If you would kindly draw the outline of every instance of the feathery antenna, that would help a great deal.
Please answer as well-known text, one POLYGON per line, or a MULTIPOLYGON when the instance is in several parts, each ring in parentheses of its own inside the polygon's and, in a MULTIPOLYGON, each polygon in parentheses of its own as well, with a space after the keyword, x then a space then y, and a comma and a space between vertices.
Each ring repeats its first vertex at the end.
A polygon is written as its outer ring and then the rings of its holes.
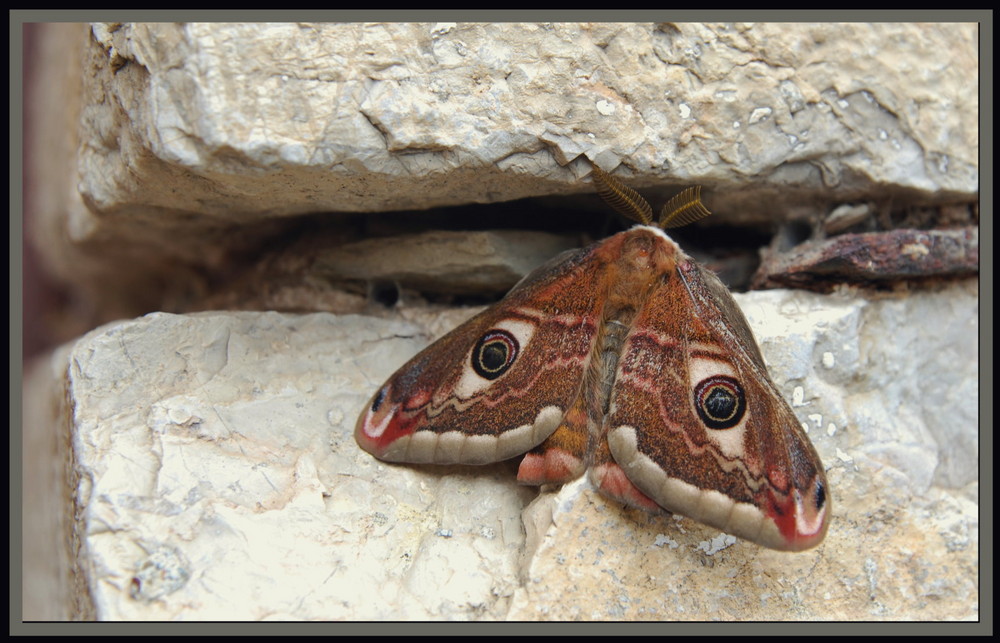
MULTIPOLYGON (((593 170, 592 177, 596 190, 606 203, 623 216, 646 225, 653 225, 652 208, 642 196, 592 162, 593 170)), ((668 201, 661 209, 658 226, 663 229, 682 227, 712 214, 701 200, 701 186, 694 186, 684 190, 668 201)))

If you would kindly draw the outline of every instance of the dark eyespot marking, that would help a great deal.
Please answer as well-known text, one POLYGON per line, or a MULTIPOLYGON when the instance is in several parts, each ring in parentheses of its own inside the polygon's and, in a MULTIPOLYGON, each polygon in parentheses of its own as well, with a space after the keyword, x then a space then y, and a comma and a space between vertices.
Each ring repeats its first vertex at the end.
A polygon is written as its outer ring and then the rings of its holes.
POLYGON ((826 500, 826 494, 825 487, 821 481, 817 480, 816 485, 815 502, 817 510, 822 509, 825 504, 826 500))
POLYGON ((708 428, 719 430, 728 429, 737 425, 745 415, 746 403, 742 388, 737 380, 728 376, 718 375, 706 379, 697 384, 694 390, 694 397, 695 407, 700 418, 708 428))
POLYGON ((477 343, 472 352, 472 367, 478 375, 488 380, 493 380, 504 374, 512 366, 518 355, 519 345, 516 339, 510 332, 500 329, 492 329, 484 334, 477 343))
POLYGON ((383 386, 376 394, 372 401, 371 408, 372 412, 378 412, 379 409, 386 396, 387 392, 387 386, 383 386))

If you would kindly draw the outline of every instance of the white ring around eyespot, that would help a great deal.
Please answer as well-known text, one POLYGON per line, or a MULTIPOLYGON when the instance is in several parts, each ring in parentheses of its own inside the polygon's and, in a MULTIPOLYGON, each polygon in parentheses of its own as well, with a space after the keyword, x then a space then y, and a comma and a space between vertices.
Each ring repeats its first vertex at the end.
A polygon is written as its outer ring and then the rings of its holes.
MULTIPOLYGON (((699 384, 706 379, 717 376, 726 376, 734 379, 744 391, 746 397, 745 388, 732 364, 728 361, 721 358, 717 359, 697 356, 692 356, 689 363, 689 393, 692 405, 699 403, 694 398, 694 392, 699 384)), ((741 421, 729 429, 713 429, 705 427, 706 434, 712 442, 726 457, 731 459, 744 457, 744 440, 747 422, 751 412, 747 408, 741 421)), ((690 348, 710 353, 715 352, 719 349, 711 344, 702 345, 694 344, 690 348)), ((693 409, 696 420, 700 423, 700 418, 697 414, 697 409, 693 409)))
MULTIPOLYGON (((472 358, 471 351, 466 355, 461 377, 454 390, 454 395, 460 399, 465 400, 473 397, 490 386, 494 382, 501 380, 503 376, 493 380, 485 379, 475 371, 472 365, 472 358)), ((512 366, 516 366, 516 362, 521 358, 528 347, 536 329, 536 323, 507 319, 499 322, 486 331, 500 329, 510 333, 517 341, 519 347, 512 366)))

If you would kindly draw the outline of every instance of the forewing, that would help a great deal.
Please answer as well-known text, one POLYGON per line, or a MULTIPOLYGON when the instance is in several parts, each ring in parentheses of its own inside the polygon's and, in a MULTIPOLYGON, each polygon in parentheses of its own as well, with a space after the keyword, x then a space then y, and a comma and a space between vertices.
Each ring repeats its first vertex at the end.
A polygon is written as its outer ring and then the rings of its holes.
POLYGON ((650 294, 625 341, 604 427, 612 454, 633 485, 662 507, 762 545, 783 550, 801 550, 818 544, 825 534, 830 507, 822 464, 793 413, 770 380, 748 324, 729 293, 716 277, 678 250, 676 266, 650 294))
POLYGON ((601 300, 600 290, 606 288, 607 270, 600 244, 563 254, 523 279, 504 299, 438 340, 399 369, 376 393, 358 421, 355 436, 360 446, 380 459, 400 462, 481 464, 503 460, 529 451, 551 435, 579 396, 596 337, 601 300))

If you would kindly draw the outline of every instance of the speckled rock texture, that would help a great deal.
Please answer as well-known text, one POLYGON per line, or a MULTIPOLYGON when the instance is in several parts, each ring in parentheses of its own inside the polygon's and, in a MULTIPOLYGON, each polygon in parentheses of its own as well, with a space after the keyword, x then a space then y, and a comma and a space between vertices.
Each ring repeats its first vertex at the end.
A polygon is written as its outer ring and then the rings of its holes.
MULTIPOLYGON (((35 110, 38 221, 30 230, 51 270, 94 299, 95 307, 129 317, 150 310, 190 311, 212 285, 233 277, 234 256, 267 258, 291 218, 313 213, 340 223, 331 213, 365 213, 505 202, 527 197, 591 194, 588 175, 592 160, 657 200, 695 182, 705 186, 713 223, 766 223, 799 217, 847 203, 870 202, 880 207, 975 201, 978 190, 978 33, 976 24, 848 23, 752 24, 654 23, 356 24, 101 23, 49 27, 35 110)), ((360 312, 355 301, 330 301, 331 312, 360 312)), ((303 309, 304 294, 294 303, 274 298, 287 309, 303 309)), ((313 299, 329 297, 314 287, 313 299)))
MULTIPOLYGON (((57 355, 65 374, 65 404, 59 424, 70 432, 71 489, 58 490, 77 508, 69 528, 79 546, 71 563, 82 581, 72 604, 89 606, 84 616, 111 620, 408 619, 507 620, 944 620, 977 618, 978 494, 976 347, 978 300, 974 282, 936 293, 878 299, 775 290, 739 296, 777 385, 806 427, 827 468, 834 511, 828 538, 816 549, 794 554, 766 550, 680 517, 653 516, 605 501, 583 480, 545 492, 517 485, 511 463, 477 467, 411 466, 383 464, 357 448, 352 436, 355 420, 384 378, 428 341, 426 325, 358 316, 209 313, 187 316, 158 314, 99 328, 57 355), (927 322, 942 330, 931 345, 916 331, 927 322), (891 330, 897 341, 880 341, 891 330)), ((461 318, 452 313, 435 321, 449 328, 461 318)))
POLYGON ((823 544, 798 555, 765 550, 680 517, 653 516, 606 501, 583 481, 541 490, 516 484, 516 464, 464 467, 389 465, 358 449, 352 434, 356 419, 385 378, 431 340, 472 315, 473 309, 436 305, 504 290, 534 265, 597 234, 574 222, 595 162, 657 202, 689 184, 703 184, 713 226, 766 228, 809 221, 832 234, 907 208, 955 211, 959 228, 978 225, 978 29, 975 24, 757 23, 344 24, 102 23, 47 25, 41 32, 26 140, 32 213, 25 226, 46 268, 71 291, 75 308, 63 315, 71 340, 29 367, 24 385, 24 618, 39 620, 686 620, 973 621, 979 619, 979 292, 975 277, 866 289, 833 282, 827 295, 784 289, 737 294, 778 387, 806 428, 827 470, 834 515, 823 544), (544 196, 571 213, 557 227, 536 204, 544 196))

